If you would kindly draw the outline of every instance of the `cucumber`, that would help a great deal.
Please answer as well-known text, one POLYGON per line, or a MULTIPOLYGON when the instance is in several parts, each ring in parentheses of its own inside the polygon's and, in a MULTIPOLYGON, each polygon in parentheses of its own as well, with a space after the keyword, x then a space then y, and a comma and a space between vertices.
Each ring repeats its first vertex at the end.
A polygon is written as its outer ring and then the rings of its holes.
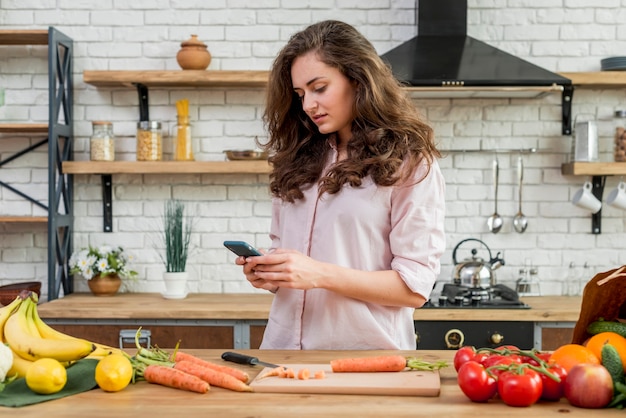
POLYGON ((602 365, 606 368, 611 376, 615 388, 616 387, 625 382, 623 364, 618 352, 613 345, 607 343, 602 346, 601 352, 601 361, 602 365))
POLYGON ((618 334, 626 338, 626 324, 621 322, 613 321, 605 321, 602 319, 593 322, 588 325, 587 330, 588 333, 593 335, 598 334, 602 332, 613 332, 618 334))

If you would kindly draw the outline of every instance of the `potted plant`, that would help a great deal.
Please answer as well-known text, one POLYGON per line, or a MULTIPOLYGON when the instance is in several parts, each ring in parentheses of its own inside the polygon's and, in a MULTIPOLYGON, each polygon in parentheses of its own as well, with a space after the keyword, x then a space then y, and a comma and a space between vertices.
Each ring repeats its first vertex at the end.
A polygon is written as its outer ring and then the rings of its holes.
POLYGON ((174 298, 178 299, 185 298, 187 294, 186 285, 188 275, 186 268, 190 248, 192 228, 192 218, 185 214, 185 207, 184 203, 178 200, 171 199, 165 202, 163 221, 163 239, 165 246, 165 257, 162 257, 166 270, 164 274, 164 279, 166 290, 163 296, 167 298, 174 298))
POLYGON ((93 294, 99 296, 108 296, 113 295, 117 292, 121 285, 121 279, 133 278, 137 275, 136 271, 130 269, 129 265, 132 260, 132 256, 125 252, 121 246, 113 247, 106 245, 98 247, 90 246, 72 254, 69 261, 70 271, 71 274, 79 274, 88 281, 89 287, 93 294))

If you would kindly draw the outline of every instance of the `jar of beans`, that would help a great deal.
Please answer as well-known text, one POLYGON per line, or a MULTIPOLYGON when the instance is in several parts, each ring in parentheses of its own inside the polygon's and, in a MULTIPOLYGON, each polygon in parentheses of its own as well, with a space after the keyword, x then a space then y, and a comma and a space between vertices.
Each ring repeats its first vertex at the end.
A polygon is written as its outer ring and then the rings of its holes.
POLYGON ((162 137, 161 122, 155 121, 140 121, 137 125, 137 146, 136 155, 137 161, 161 161, 163 153, 163 142, 162 137))
POLYGON ((112 123, 108 121, 92 121, 92 128, 93 132, 90 141, 90 159, 93 161, 113 161, 115 158, 115 154, 114 137, 112 127, 112 123))
POLYGON ((626 110, 616 110, 615 113, 616 126, 615 131, 615 141, 614 160, 617 162, 626 162, 626 110))

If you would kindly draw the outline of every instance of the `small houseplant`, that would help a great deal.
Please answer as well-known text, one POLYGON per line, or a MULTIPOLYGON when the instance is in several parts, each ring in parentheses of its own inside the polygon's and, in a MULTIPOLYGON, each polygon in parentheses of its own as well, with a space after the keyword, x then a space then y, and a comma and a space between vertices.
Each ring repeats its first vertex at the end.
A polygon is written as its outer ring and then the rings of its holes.
POLYGON ((184 203, 178 200, 172 199, 165 202, 163 221, 163 239, 165 246, 165 255, 162 259, 164 263, 166 270, 164 274, 164 278, 166 289, 165 297, 174 298, 182 298, 186 297, 187 263, 191 243, 192 223, 192 217, 185 213, 185 207, 184 203))
POLYGON ((99 288, 104 287, 103 293, 107 295, 115 294, 121 285, 121 279, 132 278, 136 276, 137 272, 128 267, 132 260, 132 256, 126 252, 121 246, 115 247, 106 245, 97 247, 90 246, 73 253, 69 260, 70 274, 79 274, 88 281, 89 286, 94 294, 99 294, 99 288))

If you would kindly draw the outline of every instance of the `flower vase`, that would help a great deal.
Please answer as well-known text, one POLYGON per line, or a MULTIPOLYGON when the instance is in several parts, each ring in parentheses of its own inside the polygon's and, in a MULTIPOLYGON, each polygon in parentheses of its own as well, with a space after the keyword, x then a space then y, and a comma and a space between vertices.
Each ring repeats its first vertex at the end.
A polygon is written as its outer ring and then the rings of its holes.
POLYGON ((117 275, 109 275, 105 276, 95 275, 92 279, 87 281, 90 289, 93 295, 98 296, 112 296, 116 294, 119 289, 121 285, 121 278, 117 275))
POLYGON ((167 299, 185 299, 188 293, 187 286, 188 272, 163 272, 163 278, 165 286, 165 292, 162 293, 162 296, 167 299))

